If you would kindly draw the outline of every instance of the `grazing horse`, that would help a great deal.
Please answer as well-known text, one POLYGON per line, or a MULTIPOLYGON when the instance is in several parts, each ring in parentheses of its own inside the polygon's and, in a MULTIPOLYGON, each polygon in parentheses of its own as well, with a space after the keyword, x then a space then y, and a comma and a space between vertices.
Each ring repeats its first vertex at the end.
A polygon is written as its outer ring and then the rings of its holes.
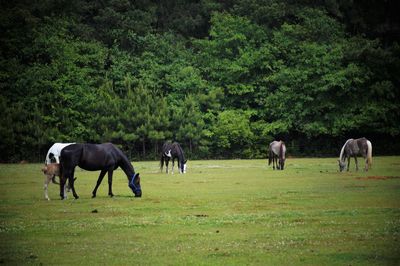
MULTIPOLYGON (((58 184, 55 179, 55 176, 60 176, 60 167, 58 163, 51 163, 46 165, 42 168, 42 171, 46 177, 45 180, 44 187, 45 199, 50 200, 50 199, 48 196, 48 186, 51 180, 54 184, 58 184)), ((64 194, 65 192, 65 187, 64 189, 64 194)))
POLYGON ((269 144, 269 158, 268 165, 270 165, 272 160, 273 166, 274 171, 275 169, 275 162, 276 164, 276 168, 279 170, 284 170, 284 166, 286 158, 285 159, 286 147, 283 141, 274 141, 269 144))
MULTIPOLYGON (((48 196, 48 186, 51 180, 53 184, 58 184, 58 183, 55 179, 56 175, 60 177, 59 164, 60 163, 59 159, 62 149, 74 143, 54 143, 49 149, 46 155, 45 161, 45 165, 42 169, 42 171, 46 177, 44 182, 45 198, 48 200, 50 200, 48 196)), ((67 189, 68 187, 68 192, 70 188, 69 184, 68 183, 67 189)), ((65 187, 64 190, 65 192, 65 187)))
POLYGON ((102 144, 73 144, 66 147, 62 150, 60 159, 61 165, 61 172, 60 193, 61 199, 64 199, 64 193, 63 188, 67 178, 68 179, 75 199, 79 198, 75 191, 74 184, 74 172, 76 166, 89 171, 95 171, 100 170, 101 172, 98 178, 97 183, 92 193, 92 198, 96 197, 97 190, 101 183, 106 173, 108 173, 108 178, 109 190, 108 194, 111 198, 113 196, 112 189, 112 179, 113 171, 119 167, 125 172, 129 181, 128 185, 132 190, 136 197, 141 197, 142 193, 140 183, 139 173, 135 173, 134 169, 127 157, 122 151, 111 143, 106 143, 102 144))
POLYGON ((358 171, 358 167, 357 156, 361 155, 365 160, 366 164, 365 165, 365 172, 372 166, 372 145, 370 141, 365 138, 360 138, 358 139, 348 139, 343 146, 340 152, 339 161, 338 159, 339 165, 339 169, 341 173, 346 167, 346 159, 348 160, 347 171, 349 171, 350 163, 350 158, 353 157, 355 158, 356 171, 358 171))
MULTIPOLYGON (((48 186, 51 180, 53 184, 60 184, 55 180, 55 176, 59 176, 60 178, 60 164, 56 163, 52 163, 45 165, 42 169, 42 171, 46 177, 44 183, 44 187, 45 199, 50 200, 49 196, 48 195, 48 186)), ((66 194, 66 190, 69 191, 70 189, 69 183, 67 186, 64 186, 64 195, 66 194)), ((74 179, 75 182, 76 178, 76 176, 74 179)))
POLYGON ((160 167, 162 172, 163 166, 165 160, 166 168, 166 173, 168 173, 168 168, 169 160, 172 159, 172 175, 174 170, 174 163, 176 158, 177 160, 180 173, 186 173, 186 164, 187 160, 185 158, 184 153, 180 145, 176 142, 172 143, 167 142, 163 144, 162 151, 160 162, 160 167))

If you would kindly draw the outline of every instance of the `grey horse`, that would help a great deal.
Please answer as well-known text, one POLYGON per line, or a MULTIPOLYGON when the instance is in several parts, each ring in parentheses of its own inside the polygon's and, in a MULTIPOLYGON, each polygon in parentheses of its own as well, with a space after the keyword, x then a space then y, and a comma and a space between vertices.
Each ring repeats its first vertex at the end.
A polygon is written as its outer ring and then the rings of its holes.
POLYGON ((270 165, 272 161, 273 165, 273 169, 275 170, 275 163, 278 170, 283 170, 286 158, 285 159, 286 148, 285 143, 282 141, 274 141, 269 144, 269 158, 268 165, 270 165))
POLYGON ((356 167, 356 171, 358 171, 358 167, 357 156, 361 155, 365 160, 366 164, 365 165, 365 171, 368 171, 372 164, 372 145, 370 141, 365 138, 360 138, 358 139, 348 139, 343 146, 341 150, 338 162, 339 162, 339 170, 342 172, 346 167, 346 159, 348 160, 347 171, 349 171, 350 163, 350 157, 354 157, 356 167))

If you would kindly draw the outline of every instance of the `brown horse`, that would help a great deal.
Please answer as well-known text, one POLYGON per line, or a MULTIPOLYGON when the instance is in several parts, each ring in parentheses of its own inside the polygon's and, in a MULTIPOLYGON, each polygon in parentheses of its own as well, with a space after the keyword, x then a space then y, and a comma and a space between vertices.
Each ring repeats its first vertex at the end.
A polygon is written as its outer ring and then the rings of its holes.
MULTIPOLYGON (((48 200, 50 200, 49 196, 48 195, 48 186, 50 182, 50 181, 55 184, 59 184, 55 179, 56 175, 57 176, 61 178, 60 169, 60 164, 56 163, 51 163, 46 165, 41 169, 45 176, 44 187, 45 198, 48 200)), ((64 188, 64 195, 66 195, 66 191, 70 192, 70 187, 69 182, 64 188)), ((74 179, 75 182, 76 178, 76 176, 74 179)))

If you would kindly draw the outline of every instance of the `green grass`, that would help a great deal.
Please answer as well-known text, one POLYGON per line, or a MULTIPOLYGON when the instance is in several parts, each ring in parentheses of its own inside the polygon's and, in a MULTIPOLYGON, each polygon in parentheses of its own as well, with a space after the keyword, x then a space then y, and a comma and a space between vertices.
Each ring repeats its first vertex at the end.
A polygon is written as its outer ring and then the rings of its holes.
POLYGON ((190 161, 187 174, 166 175, 159 172, 158 162, 134 162, 134 167, 142 176, 143 198, 134 198, 127 185, 127 180, 122 171, 118 169, 114 174, 113 198, 109 198, 106 177, 95 198, 91 200, 91 193, 99 173, 76 169, 78 200, 74 200, 71 193, 66 201, 59 200, 59 188, 55 185, 49 185, 50 202, 46 201, 43 194, 43 176, 40 164, 0 164, 0 264, 71 265, 189 265, 400 265, 400 157, 376 157, 372 170, 355 172, 352 164, 350 172, 338 173, 336 158, 318 159, 287 159, 285 171, 274 171, 261 160, 190 161))

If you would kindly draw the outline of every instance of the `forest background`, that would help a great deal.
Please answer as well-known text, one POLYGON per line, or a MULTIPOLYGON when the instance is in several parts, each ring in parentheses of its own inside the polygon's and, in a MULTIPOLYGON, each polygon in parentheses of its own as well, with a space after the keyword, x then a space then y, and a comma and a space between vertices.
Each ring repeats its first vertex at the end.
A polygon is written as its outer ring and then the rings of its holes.
POLYGON ((161 144, 168 139, 181 142, 188 158, 265 158, 269 141, 276 139, 285 140, 290 156, 337 156, 346 138, 367 137, 373 142, 375 154, 399 154, 400 116, 400 45, 400 26, 396 1, 306 0, 243 0, 153 1, 105 0, 101 1, 67 0, 18 1, 1 1, 0 16, 0 162, 43 161, 48 148, 55 142, 113 142, 124 150, 132 160, 158 159, 161 144))

